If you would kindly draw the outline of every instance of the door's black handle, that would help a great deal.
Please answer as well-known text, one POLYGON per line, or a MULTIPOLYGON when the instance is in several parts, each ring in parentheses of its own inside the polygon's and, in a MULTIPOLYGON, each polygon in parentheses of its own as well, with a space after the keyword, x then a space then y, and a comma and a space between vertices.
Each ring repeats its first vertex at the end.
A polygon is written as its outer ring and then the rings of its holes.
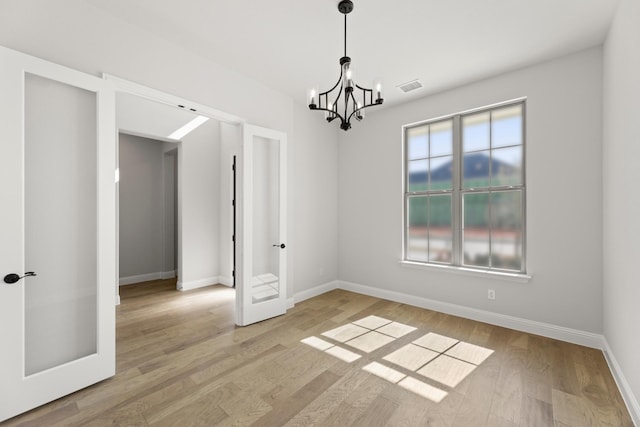
POLYGON ((7 274, 4 278, 4 282, 8 284, 12 284, 17 282, 21 279, 25 277, 35 276, 38 275, 34 272, 26 272, 23 276, 19 276, 19 275, 14 273, 10 274, 7 274))
POLYGON ((276 247, 281 247, 279 248, 283 249, 287 246, 283 243, 281 244, 275 244, 271 246, 276 247))

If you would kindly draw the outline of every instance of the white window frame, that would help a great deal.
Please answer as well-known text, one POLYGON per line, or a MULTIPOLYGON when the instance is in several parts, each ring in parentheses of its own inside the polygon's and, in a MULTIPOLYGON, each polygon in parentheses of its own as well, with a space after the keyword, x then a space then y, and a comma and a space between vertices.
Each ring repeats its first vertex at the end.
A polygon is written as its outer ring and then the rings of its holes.
POLYGON ((494 277, 509 279, 525 282, 532 277, 528 274, 527 253, 526 165, 526 98, 519 98, 507 101, 404 125, 402 127, 402 237, 402 255, 401 264, 408 267, 423 268, 460 272, 466 275, 481 276, 490 275, 494 277), (466 116, 512 106, 518 104, 522 105, 522 184, 515 186, 505 186, 476 189, 462 189, 462 156, 462 118, 466 116), (494 192, 520 190, 522 195, 522 271, 510 270, 491 267, 464 265, 463 254, 463 211, 462 202, 464 194, 468 194, 488 192, 494 192), (452 183, 452 191, 436 191, 408 192, 408 185, 407 130, 413 128, 440 122, 452 119, 453 124, 452 133, 453 142, 452 183), (448 263, 407 259, 408 217, 408 203, 409 197, 417 195, 433 195, 435 194, 451 194, 452 200, 452 230, 453 234, 452 249, 452 261, 448 263))

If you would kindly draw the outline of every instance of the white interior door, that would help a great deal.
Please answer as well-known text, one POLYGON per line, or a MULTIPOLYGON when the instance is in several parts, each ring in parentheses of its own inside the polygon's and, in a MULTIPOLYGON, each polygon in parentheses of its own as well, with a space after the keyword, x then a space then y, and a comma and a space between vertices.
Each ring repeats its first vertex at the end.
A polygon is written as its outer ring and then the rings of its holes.
POLYGON ((286 134, 278 131, 245 124, 243 128, 243 149, 239 165, 238 210, 240 217, 237 237, 242 243, 239 247, 236 304, 236 323, 241 326, 250 324, 286 313, 287 297, 286 269, 287 265, 286 216, 286 171, 287 159, 286 134))
POLYGON ((0 149, 3 162, 0 171, 0 234, 3 240, 0 249, 0 422, 11 417, 107 378, 115 374, 115 154, 115 96, 108 81, 0 47, 0 149), (30 271, 36 275, 14 280, 30 271))

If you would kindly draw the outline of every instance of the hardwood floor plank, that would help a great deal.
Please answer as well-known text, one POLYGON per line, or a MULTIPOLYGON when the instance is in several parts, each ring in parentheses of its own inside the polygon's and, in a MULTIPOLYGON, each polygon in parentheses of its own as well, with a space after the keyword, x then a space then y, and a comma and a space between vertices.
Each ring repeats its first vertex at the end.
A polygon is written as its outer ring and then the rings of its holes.
POLYGON ((283 424, 292 418, 306 406, 320 395, 341 377, 329 371, 324 371, 314 378, 303 387, 292 395, 289 399, 277 403, 272 410, 256 421, 252 425, 256 427, 262 426, 269 427, 283 424))
POLYGON ((461 406, 464 401, 464 396, 454 391, 450 391, 446 398, 437 404, 430 402, 429 405, 429 410, 424 418, 420 422, 418 425, 439 426, 453 426, 455 417, 461 410, 461 406))
POLYGON ((14 419, 15 421, 20 420, 19 424, 13 424, 10 420, 6 425, 18 425, 22 427, 37 427, 54 424, 58 422, 66 420, 79 412, 78 408, 75 402, 71 402, 69 403, 65 402, 64 405, 60 406, 49 411, 34 411, 16 419, 14 419))
POLYGON ((524 385, 521 371, 509 365, 505 365, 500 373, 493 396, 492 404, 490 413, 513 423, 518 423, 521 417, 521 413, 524 385))
POLYGON ((369 377, 369 374, 361 370, 357 369, 355 370, 350 370, 330 387, 320 396, 311 402, 290 420, 285 425, 290 427, 297 426, 309 426, 320 422, 328 418, 334 411, 336 407, 344 402, 347 397, 369 377))
POLYGON ((218 405, 211 402, 210 396, 205 396, 192 402, 186 406, 166 417, 158 420, 149 424, 151 426, 174 427, 180 427, 186 424, 185 420, 188 420, 188 425, 195 427, 204 427, 218 424, 229 417, 227 413, 218 405))
POLYGON ((399 405, 395 402, 383 396, 378 396, 364 412, 362 416, 354 422, 353 426, 366 427, 379 427, 386 425, 388 421, 397 410, 399 405))
MULTIPOLYGON (((402 390, 401 392, 395 391, 392 393, 396 394, 395 401, 398 406, 389 419, 385 423, 386 426, 402 427, 413 427, 419 424, 421 420, 425 418, 433 406, 425 403, 425 399, 413 393, 402 390)), ((388 393, 384 392, 383 395, 388 398, 388 393)))
POLYGON ((525 396, 523 400, 523 405, 521 413, 520 425, 525 426, 553 427, 554 424, 553 419, 553 409, 550 403, 533 398, 529 396, 525 396))
MULTIPOLYGON (((117 376, 4 422, 8 426, 206 426, 349 426, 353 425, 422 426, 568 426, 587 425, 633 427, 631 419, 601 351, 337 289, 295 305, 286 315, 241 328, 234 325, 234 290, 220 284, 187 292, 175 291, 175 280, 165 280, 121 287, 121 304, 117 309, 117 376), (462 345, 446 356, 475 367, 459 371, 454 383, 445 375, 424 376, 416 371, 431 372, 397 358, 383 358, 431 332, 451 339, 445 341, 462 345), (416 328, 402 337, 387 335, 382 346, 368 353, 321 334, 371 315, 416 328), (350 363, 300 341, 312 337, 328 342, 331 348, 351 351, 361 357, 350 363), (417 394, 394 383, 399 378, 410 378, 411 387, 436 388, 442 397, 435 399, 433 394, 417 394), (389 381, 362 369, 375 362, 385 367, 375 373, 390 372, 389 381)), ((426 364, 445 356, 440 353, 426 364)))

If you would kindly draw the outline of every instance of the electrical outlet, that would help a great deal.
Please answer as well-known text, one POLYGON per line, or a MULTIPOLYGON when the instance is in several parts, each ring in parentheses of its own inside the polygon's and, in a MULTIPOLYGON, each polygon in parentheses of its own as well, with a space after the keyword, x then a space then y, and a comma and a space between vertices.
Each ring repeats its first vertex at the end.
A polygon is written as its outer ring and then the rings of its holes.
POLYGON ((488 289, 488 299, 490 300, 494 300, 496 299, 496 295, 495 290, 491 289, 488 289))

